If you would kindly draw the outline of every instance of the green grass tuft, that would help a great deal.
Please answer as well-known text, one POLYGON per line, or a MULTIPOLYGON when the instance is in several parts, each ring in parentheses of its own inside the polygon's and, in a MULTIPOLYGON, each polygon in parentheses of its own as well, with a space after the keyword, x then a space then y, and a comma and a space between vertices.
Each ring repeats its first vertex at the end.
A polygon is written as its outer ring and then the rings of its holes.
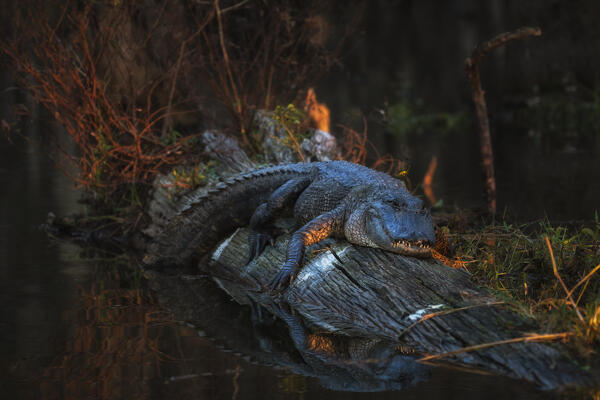
POLYGON ((514 225, 507 222, 485 226, 450 235, 457 245, 457 255, 465 262, 475 281, 491 290, 538 320, 545 332, 572 332, 574 339, 570 341, 582 352, 590 355, 600 343, 600 271, 600 223, 597 219, 588 226, 572 227, 556 226, 546 221, 533 225, 514 225), (554 271, 552 257, 556 265, 557 275, 554 271), (552 252, 548 248, 549 242, 552 252))

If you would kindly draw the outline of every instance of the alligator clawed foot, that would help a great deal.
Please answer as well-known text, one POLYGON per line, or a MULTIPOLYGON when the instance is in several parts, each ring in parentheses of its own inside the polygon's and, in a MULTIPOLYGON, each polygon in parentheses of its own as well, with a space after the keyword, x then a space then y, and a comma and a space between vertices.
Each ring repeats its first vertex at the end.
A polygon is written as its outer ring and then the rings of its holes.
POLYGON ((246 264, 250 263, 253 259, 259 256, 264 250, 267 244, 274 245, 274 240, 273 236, 267 233, 252 231, 250 235, 249 242, 249 256, 246 264))
POLYGON ((292 266, 284 265, 271 281, 269 284, 270 291, 280 291, 286 289, 291 283, 294 280, 297 270, 298 269, 292 266))

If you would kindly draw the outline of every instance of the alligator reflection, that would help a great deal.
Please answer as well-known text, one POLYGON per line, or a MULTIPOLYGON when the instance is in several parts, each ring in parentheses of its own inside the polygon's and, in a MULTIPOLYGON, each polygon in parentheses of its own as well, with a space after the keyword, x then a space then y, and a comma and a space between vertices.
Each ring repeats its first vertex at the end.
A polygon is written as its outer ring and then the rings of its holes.
POLYGON ((312 334, 307 331, 301 318, 281 306, 274 305, 272 310, 288 325, 290 336, 304 363, 294 366, 288 366, 298 373, 317 376, 325 387, 336 390, 358 391, 362 392, 369 391, 398 390, 415 384, 429 377, 429 368, 416 362, 411 350, 390 342, 378 339, 354 338, 339 335, 317 334, 312 334))
MULTIPOLYGON (((249 367, 246 362, 254 364, 253 368, 281 367, 295 374, 318 378, 323 386, 330 389, 352 391, 372 391, 395 390, 412 385, 428 377, 428 367, 415 363, 410 352, 386 341, 310 333, 300 318, 284 307, 272 307, 278 318, 265 312, 260 322, 250 307, 238 305, 209 278, 147 272, 147 289, 139 273, 113 263, 112 268, 101 264, 86 288, 81 287, 72 309, 63 314, 71 329, 68 339, 52 362, 42 372, 39 389, 32 386, 34 397, 71 399, 86 398, 179 398, 214 392, 216 387, 234 391, 240 371, 249 367)), ((278 372, 269 368, 260 382, 245 382, 241 389, 252 394, 261 386, 277 387, 278 372)), ((40 377, 26 377, 37 382, 40 377)))
POLYGON ((397 390, 416 384, 429 376, 430 368, 416 362, 411 350, 399 347, 397 343, 371 338, 355 338, 339 335, 312 333, 305 327, 305 322, 283 305, 270 304, 269 309, 278 317, 268 316, 255 306, 251 311, 232 302, 211 280, 189 276, 167 275, 153 271, 146 274, 162 304, 179 317, 184 317, 186 321, 210 336, 226 342, 226 346, 247 356, 250 360, 265 365, 283 367, 295 373, 318 378, 323 386, 330 389, 361 392, 374 391, 397 390), (240 313, 245 313, 244 318, 240 318, 240 313))

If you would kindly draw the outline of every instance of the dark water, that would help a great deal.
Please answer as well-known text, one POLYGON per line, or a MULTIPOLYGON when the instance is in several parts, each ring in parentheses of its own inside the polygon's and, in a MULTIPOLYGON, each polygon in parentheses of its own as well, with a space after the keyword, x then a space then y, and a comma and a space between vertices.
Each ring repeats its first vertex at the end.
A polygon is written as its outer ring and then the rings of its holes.
MULTIPOLYGON (((161 307, 136 273, 123 267, 122 261, 110 254, 95 254, 63 241, 51 240, 36 227, 46 219, 47 213, 65 214, 81 208, 76 201, 78 194, 69 180, 55 169, 45 156, 46 145, 25 141, 13 136, 13 144, 3 138, 0 144, 1 167, 0 172, 0 257, 2 269, 0 288, 0 372, 0 382, 3 398, 147 398, 153 399, 182 398, 313 398, 323 396, 331 398, 408 398, 474 399, 484 397, 492 399, 528 399, 549 397, 528 385, 506 379, 446 369, 434 369, 429 380, 401 392, 355 393, 333 391, 323 388, 318 378, 295 374, 282 369, 248 362, 242 354, 235 354, 236 348, 223 350, 218 337, 203 337, 161 307)), ((20 126, 35 138, 39 127, 34 119, 20 126)), ((235 320, 237 310, 232 316, 232 329, 252 329, 248 319, 246 326, 235 320)))
MULTIPOLYGON (((526 385, 506 379, 443 369, 434 370, 430 380, 402 392, 360 393, 335 392, 322 388, 318 378, 293 374, 283 369, 254 364, 228 350, 223 352, 218 344, 220 338, 200 337, 197 331, 176 320, 155 301, 136 274, 125 269, 108 255, 88 253, 75 245, 48 239, 37 227, 49 211, 62 214, 81 208, 76 202, 78 194, 68 179, 58 172, 44 156, 44 147, 19 141, 11 145, 4 138, 0 145, 2 164, 0 175, 1 194, 0 255, 2 274, 0 289, 0 346, 1 390, 4 398, 266 398, 312 398, 323 396, 334 398, 424 398, 465 399, 475 398, 514 399, 547 398, 547 394, 541 393, 526 385)), ((38 129, 30 121, 24 129, 38 129)))
MULTIPOLYGON (((499 377, 480 375, 442 368, 433 370, 429 379, 399 392, 355 393, 326 389, 318 377, 292 373, 282 368, 249 361, 240 349, 223 347, 224 339, 200 332, 163 308, 135 270, 123 266, 129 262, 112 254, 96 253, 62 241, 49 239, 37 228, 49 211, 62 215, 78 210, 86 212, 77 202, 78 193, 69 179, 55 169, 44 153, 49 149, 38 133, 53 126, 41 125, 35 111, 33 117, 17 127, 32 139, 27 141, 14 134, 0 142, 0 206, 0 257, 2 269, 0 288, 0 372, 0 382, 3 398, 141 398, 159 399, 182 398, 312 398, 324 396, 331 398, 407 398, 476 399, 484 397, 492 399, 519 399, 548 398, 548 394, 540 392, 526 384, 499 377)), ((220 318, 231 318, 231 330, 252 330, 250 319, 240 320, 240 309, 223 297, 222 302, 230 307, 220 318)))
MULTIPOLYGON (((324 396, 331 398, 415 398, 474 399, 484 397, 494 399, 528 399, 549 397, 528 385, 507 379, 447 369, 433 369, 429 379, 399 392, 355 393, 326 389, 318 377, 292 373, 283 368, 249 361, 245 354, 234 347, 223 348, 224 337, 206 336, 163 308, 135 270, 126 268, 127 260, 112 254, 97 253, 63 241, 49 239, 38 228, 50 211, 60 215, 86 210, 76 202, 79 194, 70 180, 56 169, 45 155, 49 148, 39 133, 53 128, 51 124, 42 124, 35 105, 29 104, 33 114, 0 140, 0 254, 2 277, 0 285, 0 387, 4 398, 140 398, 160 399, 177 398, 312 398, 324 396), (30 139, 25 141, 20 134, 26 134, 30 139)), ((231 318, 231 330, 252 330, 250 319, 240 320, 239 315, 249 313, 223 298, 222 303, 231 307, 220 318, 231 318)))

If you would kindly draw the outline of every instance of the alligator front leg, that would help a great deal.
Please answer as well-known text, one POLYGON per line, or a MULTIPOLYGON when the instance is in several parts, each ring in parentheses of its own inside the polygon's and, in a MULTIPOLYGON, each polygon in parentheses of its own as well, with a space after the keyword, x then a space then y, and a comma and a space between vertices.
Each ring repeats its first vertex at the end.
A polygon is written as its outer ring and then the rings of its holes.
POLYGON ((250 226, 251 230, 249 238, 249 257, 248 262, 262 253, 267 243, 272 239, 272 235, 268 231, 268 227, 279 213, 293 202, 300 194, 311 182, 310 177, 300 177, 288 181, 274 191, 266 202, 261 204, 255 211, 250 221, 250 226))
POLYGON ((283 266, 270 283, 270 288, 274 290, 286 288, 293 280, 303 265, 303 261, 305 248, 326 238, 332 234, 342 230, 344 213, 344 207, 339 207, 333 210, 319 216, 309 222, 293 234, 288 244, 286 256, 286 260, 283 266))

